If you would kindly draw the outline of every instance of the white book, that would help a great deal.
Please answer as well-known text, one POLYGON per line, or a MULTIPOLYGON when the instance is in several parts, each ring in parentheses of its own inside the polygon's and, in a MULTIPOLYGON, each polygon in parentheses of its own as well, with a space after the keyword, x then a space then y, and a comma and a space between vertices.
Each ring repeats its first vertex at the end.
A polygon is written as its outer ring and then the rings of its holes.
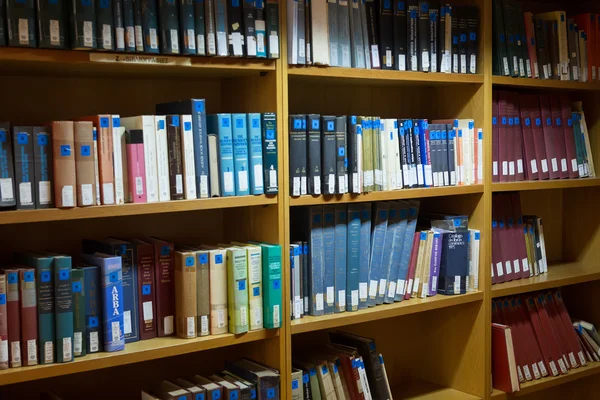
POLYGON ((211 279, 210 290, 211 318, 210 329, 212 335, 228 333, 228 311, 227 286, 226 250, 217 248, 213 246, 201 246, 202 249, 209 250, 209 270, 211 279))
POLYGON ((195 172, 194 149, 193 142, 192 119, 192 115, 181 115, 182 137, 183 170, 184 174, 184 189, 185 199, 189 200, 197 198, 195 179, 195 172))
MULTIPOLYGON (((459 132, 462 131, 462 164, 460 167, 460 173, 459 184, 468 185, 472 185, 473 154, 473 149, 472 145, 473 141, 473 136, 471 133, 470 125, 474 120, 462 119, 458 120, 458 126, 459 132)), ((514 167, 513 169, 513 176, 514 174, 514 167)))
POLYGON ((548 272, 548 268, 547 257, 545 242, 544 235, 542 218, 537 218, 537 229, 539 233, 539 238, 541 250, 542 258, 539 269, 540 269, 540 273, 544 273, 548 272))
POLYGON ((385 121, 388 120, 381 119, 378 133, 379 135, 378 139, 380 148, 379 157, 380 157, 381 179, 380 183, 383 191, 389 190, 388 167, 387 163, 388 155, 388 145, 389 137, 386 133, 386 126, 385 121))
POLYGON ((363 392, 365 396, 365 400, 373 400, 372 396, 371 391, 367 377, 363 358, 361 357, 360 356, 359 378, 361 379, 363 388, 363 392))
MULTIPOLYGON (((382 168, 385 174, 384 182, 387 183, 383 190, 394 190, 396 185, 395 172, 393 159, 394 161, 395 157, 393 150, 393 139, 392 135, 393 129, 393 120, 389 119, 382 119, 382 128, 381 132, 383 136, 383 140, 384 144, 381 146, 385 146, 385 158, 386 164, 385 169, 382 165, 382 168)), ((383 153, 383 147, 382 148, 383 153)))
POLYGON ((98 149, 97 130, 94 126, 93 131, 93 140, 94 162, 95 181, 96 189, 96 205, 101 205, 101 194, 100 187, 99 172, 98 149))
POLYGON ((159 202, 171 201, 169 170, 168 151, 166 125, 166 116, 162 115, 163 116, 155 116, 156 130, 156 148, 157 160, 158 182, 158 186, 159 202))
POLYGON ((288 61, 288 64, 293 65, 298 64, 298 44, 299 46, 298 37, 298 0, 287 0, 287 28, 288 26, 287 35, 288 61))
POLYGON ((313 59, 313 63, 317 65, 330 65, 329 50, 328 15, 327 3, 326 0, 321 0, 311 3, 311 24, 312 28, 311 32, 313 59))
POLYGON ((393 136, 393 146, 395 158, 394 163, 394 168, 396 176, 396 189, 403 189, 403 173, 401 164, 400 141, 398 133, 399 129, 398 128, 398 120, 394 119, 393 122, 393 128, 392 132, 393 136))
POLYGON ((146 177, 147 201, 149 203, 158 201, 158 176, 156 150, 156 138, 155 119, 154 115, 146 115, 142 116, 139 116, 123 118, 120 120, 122 125, 129 130, 143 130, 144 150, 144 154, 146 177))
POLYGON ((457 123, 455 120, 455 124, 453 128, 454 138, 452 139, 454 142, 454 163, 455 167, 454 171, 451 171, 450 176, 451 185, 456 186, 460 180, 460 169, 461 165, 460 165, 458 156, 459 152, 459 131, 457 127, 457 123))
POLYGON ((216 134, 208 134, 208 155, 209 163, 210 197, 221 197, 219 178, 219 167, 218 144, 218 138, 216 134))
POLYGON ((469 229, 470 240, 469 265, 469 280, 467 288, 468 291, 478 291, 479 263, 480 241, 480 231, 473 229, 469 229))
POLYGON ((243 243, 233 242, 233 244, 242 248, 246 251, 247 267, 248 285, 250 321, 249 330, 257 330, 263 328, 263 307, 262 284, 262 251, 260 246, 257 246, 243 243))
POLYGON ((362 146, 363 138, 362 129, 362 125, 357 123, 356 131, 357 137, 357 165, 358 177, 357 177, 359 184, 358 183, 359 189, 359 193, 363 193, 364 188, 363 163, 363 151, 362 146))
POLYGON ((113 146, 113 166, 114 176, 115 198, 115 204, 125 204, 125 193, 127 193, 124 187, 124 179, 126 179, 126 170, 122 167, 127 165, 126 158, 126 149, 123 145, 125 142, 125 128, 121 127, 119 115, 112 115, 111 118, 112 122, 113 146))
POLYGON ((483 157, 484 159, 483 150, 483 131, 480 127, 478 130, 477 139, 477 152, 478 156, 477 177, 477 184, 483 184, 483 157))

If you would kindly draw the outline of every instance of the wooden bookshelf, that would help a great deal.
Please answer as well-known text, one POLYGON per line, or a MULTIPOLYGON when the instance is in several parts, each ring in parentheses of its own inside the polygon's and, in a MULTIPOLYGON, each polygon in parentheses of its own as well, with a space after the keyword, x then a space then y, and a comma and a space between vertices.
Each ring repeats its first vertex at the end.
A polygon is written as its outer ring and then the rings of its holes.
POLYGON ((583 179, 561 180, 531 181, 499 183, 492 183, 492 192, 526 191, 533 190, 541 190, 564 189, 600 186, 600 178, 581 178, 583 179))
POLYGON ((548 90, 579 91, 596 91, 600 90, 600 84, 593 82, 564 81, 556 80, 549 80, 525 78, 517 78, 501 76, 492 76, 492 82, 495 87, 503 87, 506 89, 514 88, 516 89, 521 88, 525 89, 548 90))
POLYGON ((392 387, 392 397, 407 400, 479 400, 481 398, 463 392, 431 383, 426 381, 411 381, 392 387))

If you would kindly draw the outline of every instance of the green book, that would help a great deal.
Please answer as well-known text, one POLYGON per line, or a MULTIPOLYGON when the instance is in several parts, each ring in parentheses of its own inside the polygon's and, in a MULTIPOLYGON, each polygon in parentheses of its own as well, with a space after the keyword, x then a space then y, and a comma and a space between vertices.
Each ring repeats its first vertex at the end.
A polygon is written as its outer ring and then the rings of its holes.
POLYGON ((282 287, 281 246, 263 243, 256 243, 261 247, 262 253, 262 272, 263 294, 263 318, 264 328, 268 329, 281 328, 282 296, 282 287))
POLYGON ((52 255, 54 258, 54 288, 55 306, 56 360, 61 363, 73 361, 73 335, 74 331, 73 304, 73 300, 71 270, 71 257, 63 255, 52 255))
POLYGON ((72 269, 72 288, 73 298, 74 336, 73 353, 75 357, 86 356, 86 351, 85 335, 86 329, 86 308, 84 282, 84 269, 72 269))
POLYGON ((226 256, 227 268, 227 282, 229 333, 239 334, 247 332, 249 328, 248 310, 247 269, 247 263, 246 250, 239 248, 227 248, 226 256))
POLYGON ((371 134, 372 152, 373 162, 374 178, 374 182, 373 191, 382 191, 383 187, 383 174, 381 162, 381 152, 382 150, 380 146, 380 125, 381 123, 379 117, 372 117, 372 129, 371 134))

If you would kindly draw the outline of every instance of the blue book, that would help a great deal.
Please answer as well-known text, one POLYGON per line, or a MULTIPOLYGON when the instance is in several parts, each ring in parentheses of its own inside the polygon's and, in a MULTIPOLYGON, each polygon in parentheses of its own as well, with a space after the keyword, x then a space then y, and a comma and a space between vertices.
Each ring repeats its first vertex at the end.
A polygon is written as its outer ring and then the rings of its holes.
POLYGON ((383 255, 388 221, 389 207, 389 203, 383 203, 376 203, 374 206, 374 214, 375 222, 372 229, 370 262, 369 275, 369 290, 367 303, 370 308, 376 305, 383 255))
POLYGON ((347 268, 347 220, 346 205, 339 205, 335 207, 335 227, 334 236, 335 266, 334 276, 335 276, 334 284, 335 302, 334 311, 337 313, 346 311, 346 290, 347 268))
POLYGON ((432 174, 432 170, 431 159, 428 155, 427 149, 430 148, 426 135, 428 128, 428 124, 427 120, 418 120, 418 125, 415 129, 416 133, 419 135, 420 153, 422 165, 424 184, 425 187, 433 187, 432 174))
POLYGON ((410 252, 410 249, 405 249, 404 247, 405 235, 408 222, 409 203, 404 201, 398 201, 398 210, 399 220, 396 226, 395 236, 393 244, 393 252, 388 279, 388 290, 384 298, 384 303, 393 303, 395 300, 395 296, 398 291, 398 274, 402 255, 404 251, 410 252))
POLYGON ((246 120, 246 114, 232 114, 233 126, 233 140, 234 162, 236 181, 235 191, 237 196, 249 195, 249 174, 248 167, 249 163, 248 158, 248 136, 246 120))
POLYGON ((230 196, 235 196, 235 183, 234 170, 233 147, 233 141, 231 123, 231 114, 217 114, 207 116, 207 122, 211 132, 218 132, 219 151, 218 158, 219 156, 221 196, 225 197, 230 196))
POLYGON ((454 232, 447 230, 434 229, 434 232, 442 234, 442 248, 438 284, 438 293, 449 295, 465 294, 467 289, 466 282, 468 278, 469 272, 468 252, 469 248, 469 231, 454 232))
POLYGON ((250 189, 250 193, 254 195, 259 195, 264 193, 262 142, 261 117, 259 113, 249 113, 247 116, 249 157, 250 189))
POLYGON ((208 198, 210 193, 209 178, 208 145, 207 122, 204 99, 189 99, 183 101, 159 104, 156 107, 156 112, 161 115, 176 114, 185 115, 190 114, 192 117, 192 123, 194 150, 194 162, 195 168, 196 190, 198 198, 208 198))
POLYGON ((323 294, 324 290, 323 281, 323 206, 314 206, 310 208, 309 223, 309 230, 310 234, 309 245, 309 266, 308 270, 310 283, 309 288, 310 294, 309 298, 310 310, 310 315, 319 316, 324 314, 324 303, 323 294))
POLYGON ((402 246, 403 250, 401 254, 398 269, 396 292, 394 300, 397 301, 403 301, 407 288, 407 282, 406 280, 408 273, 411 252, 416 229, 419 206, 419 201, 409 201, 408 215, 408 219, 402 246))
POLYGON ((383 304, 388 290, 388 286, 390 271, 392 267, 394 251, 397 244, 397 237, 396 235, 397 227, 400 221, 399 204, 396 202, 390 202, 389 207, 388 222, 384 244, 384 250, 381 263, 380 275, 376 300, 376 305, 383 304))
POLYGON ((123 286, 122 259, 120 256, 116 256, 100 253, 95 253, 94 255, 84 254, 83 259, 88 263, 100 267, 100 272, 103 302, 102 305, 102 325, 104 328, 104 351, 108 352, 112 352, 124 350, 125 345, 124 326, 124 319, 123 286))
POLYGON ((357 311, 359 308, 359 279, 361 240, 361 205, 352 203, 348 205, 347 224, 347 253, 346 297, 346 311, 357 311))
POLYGON ((102 300, 100 288, 100 270, 98 266, 84 266, 80 268, 84 271, 85 308, 86 319, 85 320, 86 330, 85 334, 86 350, 88 354, 103 351, 102 332, 102 310, 101 305, 102 300))
POLYGON ((327 205, 323 207, 323 279, 324 291, 324 314, 330 314, 334 313, 335 297, 335 206, 327 205))
POLYGON ((367 309, 369 275, 369 266, 371 243, 371 203, 363 203, 359 205, 361 222, 360 233, 360 245, 359 268, 359 309, 367 309))

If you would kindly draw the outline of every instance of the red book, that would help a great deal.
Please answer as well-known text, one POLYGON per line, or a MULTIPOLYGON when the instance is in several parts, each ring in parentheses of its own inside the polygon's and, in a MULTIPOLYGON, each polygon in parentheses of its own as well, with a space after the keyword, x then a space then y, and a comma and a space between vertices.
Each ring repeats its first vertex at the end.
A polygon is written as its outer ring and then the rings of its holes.
POLYGON ((533 20, 533 14, 530 12, 524 12, 524 20, 526 32, 526 37, 528 49, 528 53, 531 65, 532 75, 533 79, 538 79, 540 76, 539 71, 539 67, 537 57, 537 49, 535 37, 535 32, 533 20))
POLYGON ((21 323, 19 297, 19 278, 18 269, 7 269, 5 271, 7 278, 7 302, 8 324, 9 358, 10 367, 13 368, 22 366, 21 355, 20 328, 21 323))
POLYGON ((143 241, 150 243, 154 246, 155 289, 156 296, 156 306, 157 336, 160 337, 174 335, 175 300, 174 273, 174 244, 155 238, 148 238, 143 241))
POLYGON ((407 276, 407 289, 403 299, 409 300, 413 291, 413 286, 412 288, 414 282, 417 258, 420 241, 420 236, 421 232, 417 231, 414 235, 413 242, 413 246, 411 250, 409 268, 407 276))
POLYGON ((561 346, 557 335, 546 308, 544 298, 542 294, 540 294, 533 297, 538 315, 543 329, 546 335, 547 343, 559 368, 560 373, 564 374, 568 373, 568 368, 566 362, 565 364, 566 357, 561 346))
POLYGON ((31 268, 21 268, 19 271, 19 297, 21 321, 21 357, 23 366, 30 366, 38 364, 38 350, 37 346, 38 340, 38 325, 35 269, 31 268))
POLYGON ((574 19, 580 31, 584 30, 587 36, 587 45, 588 57, 587 74, 588 82, 592 82, 596 78, 593 71, 595 66, 594 50, 596 46, 595 41, 595 30, 592 25, 593 25, 595 19, 594 14, 588 14, 580 14, 575 16, 574 19))
POLYGON ((558 165, 560 177, 561 179, 565 179, 569 178, 569 170, 567 160, 566 148, 564 132, 564 122, 562 118, 562 109, 560 99, 559 97, 552 95, 550 99, 551 112, 554 125, 553 126, 553 136, 556 154, 559 160, 559 165, 558 165))
POLYGON ((520 383, 532 379, 529 369, 527 365, 526 350, 522 344, 516 322, 512 317, 509 304, 509 299, 505 298, 497 303, 497 307, 501 310, 504 320, 503 324, 510 326, 512 335, 515 355, 515 360, 517 364, 517 370, 520 383))
POLYGON ((497 196, 495 195, 492 202, 492 265, 493 269, 492 280, 492 284, 505 282, 506 280, 502 250, 502 246, 499 223, 498 222, 498 209, 497 196))
POLYGON ((536 96, 531 96, 528 108, 531 117, 533 137, 535 149, 536 160, 538 167, 538 171, 539 179, 542 180, 549 179, 549 173, 545 142, 539 98, 536 96))
POLYGON ((513 134, 514 166, 514 176, 516 181, 522 181, 525 179, 524 170, 523 142, 522 138, 520 113, 519 112, 519 94, 512 92, 514 93, 510 93, 510 109, 509 107, 510 116, 513 120, 513 134))
POLYGON ((539 167, 535 152, 535 146, 533 136, 533 125, 529 109, 529 105, 531 102, 531 95, 520 95, 519 100, 519 107, 521 123, 521 134, 523 145, 525 169, 525 179, 530 180, 538 180, 539 178, 538 172, 539 167))
POLYGON ((541 378, 537 365, 537 361, 534 350, 530 348, 529 339, 527 336, 528 333, 525 327, 525 324, 521 317, 516 305, 517 298, 513 297, 508 300, 509 304, 505 306, 509 311, 513 325, 510 327, 514 327, 518 338, 519 346, 522 349, 525 362, 523 365, 523 370, 526 380, 538 379, 541 378))
POLYGON ((493 92, 492 109, 492 157, 493 161, 492 170, 492 176, 493 182, 500 182, 499 167, 499 112, 498 107, 497 92, 493 92))
POLYGON ((507 326, 493 323, 492 326, 492 383, 494 388, 509 393, 513 393, 519 390, 519 380, 517 372, 513 341, 511 333, 511 328, 507 326))
POLYGON ((546 365, 550 368, 550 374, 557 377, 560 373, 557 366, 557 360, 561 357, 555 353, 552 347, 545 331, 543 328, 542 323, 538 314, 534 298, 532 297, 527 297, 525 302, 531 323, 546 365))
POLYGON ((528 344, 528 348, 531 352, 536 365, 532 365, 532 369, 536 378, 539 374, 543 377, 548 376, 548 372, 540 346, 534 332, 531 320, 528 316, 528 311, 526 310, 521 297, 516 297, 516 310, 520 321, 522 321, 525 332, 525 336, 528 344))
POLYGON ((560 100, 561 111, 563 126, 563 131, 565 143, 567 163, 569 178, 574 179, 579 178, 579 174, 577 160, 575 140, 574 135, 573 122, 571 108, 571 102, 568 95, 561 95, 560 100))
POLYGON ((576 358, 577 349, 573 347, 570 341, 553 298, 551 291, 544 294, 545 300, 545 305, 556 333, 563 352, 567 354, 567 361, 571 368, 576 368, 580 366, 576 358))
MULTIPOLYGON (((499 194, 496 196, 497 208, 498 206, 497 218, 501 244, 502 258, 504 266, 505 280, 509 281, 517 279, 516 271, 514 269, 514 246, 511 229, 509 229, 508 224, 506 201, 507 198, 505 194, 499 194)), ((519 278, 520 280, 520 273, 519 278)))
POLYGON ((8 351, 9 346, 8 343, 8 330, 7 307, 7 295, 6 276, 4 273, 0 273, 0 370, 7 369, 9 368, 8 351))
POLYGON ((129 202, 138 203, 147 203, 146 178, 144 155, 143 132, 142 130, 132 130, 127 133, 126 141, 128 182, 129 181, 127 197, 129 202))
POLYGON ((512 133, 509 127, 508 104, 508 92, 499 92, 498 105, 500 127, 499 125, 499 150, 500 182, 506 182, 510 181, 509 170, 509 163, 512 158, 510 151, 512 145, 511 140, 512 133))
POLYGON ((514 192, 510 194, 511 212, 515 222, 515 242, 517 257, 520 262, 521 278, 527 278, 531 276, 531 269, 528 262, 527 254, 527 250, 525 238, 525 233, 526 227, 523 221, 522 210, 521 212, 520 196, 518 192, 514 192))
POLYGON ((136 249, 137 258, 136 263, 138 270, 138 294, 139 302, 138 307, 140 338, 142 340, 154 338, 157 336, 156 318, 155 281, 155 253, 153 245, 138 239, 130 239, 129 241, 136 249))
POLYGON ((553 292, 554 302, 556 306, 561 319, 561 321, 568 335, 569 340, 572 348, 575 352, 579 362, 582 366, 586 365, 586 360, 578 338, 577 334, 573 328, 572 322, 562 298, 561 292, 557 290, 553 292))
POLYGON ((556 142, 554 138, 555 131, 553 127, 552 113, 551 113, 549 96, 543 95, 539 95, 542 121, 544 140, 548 162, 548 170, 550 179, 560 179, 560 162, 558 150, 556 148, 556 142))

